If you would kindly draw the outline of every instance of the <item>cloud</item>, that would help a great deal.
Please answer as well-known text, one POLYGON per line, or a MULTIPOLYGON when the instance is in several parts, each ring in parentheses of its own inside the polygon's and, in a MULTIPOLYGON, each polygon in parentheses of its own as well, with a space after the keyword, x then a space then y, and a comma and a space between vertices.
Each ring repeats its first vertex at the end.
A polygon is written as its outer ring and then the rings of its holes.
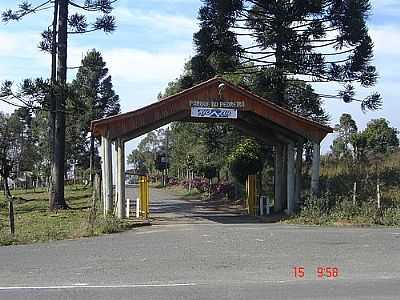
POLYGON ((113 12, 117 19, 120 24, 127 25, 140 26, 140 28, 147 28, 156 29, 158 32, 158 34, 169 33, 178 35, 184 33, 190 33, 194 32, 198 30, 198 25, 196 20, 194 19, 179 15, 174 15, 162 14, 158 12, 154 11, 146 11, 138 9, 132 9, 121 7, 117 7, 113 12))
POLYGON ((168 82, 176 78, 182 73, 184 64, 190 55, 190 51, 182 52, 167 52, 153 53, 136 49, 123 48, 119 49, 113 49, 109 51, 105 51, 103 54, 114 80, 120 80, 132 83, 168 82))
POLYGON ((380 15, 393 16, 398 17, 398 16, 400 12, 400 2, 397 0, 372 0, 373 14, 376 15, 380 15))
POLYGON ((381 55, 393 55, 400 56, 399 48, 400 50, 400 31, 399 26, 392 25, 378 26, 370 26, 370 33, 375 45, 375 51, 381 55))
POLYGON ((23 58, 35 56, 41 53, 37 46, 40 40, 40 35, 36 32, 27 32, 10 33, 8 32, 0 32, 0 57, 16 57, 23 58))

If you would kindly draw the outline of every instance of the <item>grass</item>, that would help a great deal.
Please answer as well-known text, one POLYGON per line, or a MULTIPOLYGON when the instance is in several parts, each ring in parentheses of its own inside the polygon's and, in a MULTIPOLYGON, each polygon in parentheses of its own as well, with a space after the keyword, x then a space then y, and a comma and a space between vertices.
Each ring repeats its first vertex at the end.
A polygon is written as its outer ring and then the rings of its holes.
POLYGON ((318 199, 308 199, 300 212, 296 215, 282 222, 284 223, 335 226, 389 226, 400 227, 400 207, 389 207, 378 209, 375 203, 371 202, 358 203, 355 205, 349 200, 344 198, 339 200, 333 205, 329 205, 329 199, 322 197, 318 199))
POLYGON ((66 200, 72 209, 48 212, 48 196, 47 191, 43 189, 29 190, 22 190, 12 191, 13 196, 24 198, 14 201, 16 235, 11 237, 8 221, 8 208, 3 194, 0 195, 0 246, 41 242, 46 242, 51 240, 74 239, 108 233, 120 232, 133 227, 131 222, 118 220, 113 217, 104 218, 100 209, 97 208, 96 216, 92 222, 89 221, 91 197, 91 190, 87 189, 82 186, 66 186, 65 191, 66 200))
POLYGON ((196 200, 201 199, 203 198, 205 193, 203 193, 199 192, 196 188, 192 188, 190 192, 185 188, 179 185, 175 185, 177 186, 173 186, 167 187, 167 191, 168 190, 172 193, 180 197, 181 199, 186 200, 196 200))

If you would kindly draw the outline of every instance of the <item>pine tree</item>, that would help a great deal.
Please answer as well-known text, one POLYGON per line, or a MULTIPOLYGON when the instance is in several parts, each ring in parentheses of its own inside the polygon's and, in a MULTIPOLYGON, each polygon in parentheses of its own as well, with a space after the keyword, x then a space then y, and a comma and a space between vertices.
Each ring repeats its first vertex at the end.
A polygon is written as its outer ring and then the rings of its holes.
MULTIPOLYGON (((2 13, 2 22, 8 22, 12 20, 18 21, 29 15, 45 11, 52 10, 53 20, 52 24, 42 34, 43 39, 39 46, 43 51, 51 53, 52 57, 50 83, 50 87, 47 91, 47 101, 44 105, 44 109, 49 111, 48 118, 49 132, 49 156, 51 164, 51 178, 49 198, 49 204, 50 210, 57 208, 68 208, 64 196, 65 151, 65 114, 67 94, 67 69, 68 39, 69 35, 78 34, 83 34, 94 31, 101 30, 109 33, 115 30, 115 18, 109 14, 113 11, 112 3, 116 0, 87 0, 83 1, 61 0, 48 0, 36 5, 26 1, 22 2, 16 10, 7 10, 2 13), (79 11, 92 12, 99 12, 103 14, 92 22, 88 22, 86 16, 80 13, 75 13, 69 16, 69 8, 70 6, 79 11)), ((20 105, 10 101, 10 98, 16 101, 21 101, 19 97, 14 97, 14 94, 0 94, 0 99, 16 106, 20 105)), ((31 109, 36 108, 31 105, 31 109)))
MULTIPOLYGON (((292 83, 301 79, 305 82, 336 82, 343 85, 343 89, 336 95, 322 95, 328 98, 341 98, 345 102, 356 101, 354 86, 371 87, 375 85, 378 76, 375 68, 371 63, 373 56, 373 44, 368 32, 366 22, 371 10, 370 0, 351 1, 347 0, 205 0, 199 14, 201 29, 195 36, 195 44, 199 53, 195 58, 202 63, 193 65, 199 70, 211 69, 210 73, 237 71, 245 73, 252 72, 259 73, 269 69, 273 72, 269 78, 274 87, 274 97, 280 105, 287 106, 287 98, 285 92, 292 83), (245 36, 245 45, 238 42, 245 36), (216 64, 215 57, 222 58, 216 64)), ((361 108, 373 110, 381 108, 380 94, 374 93, 361 101, 361 108)))
MULTIPOLYGON (((86 139, 89 133, 90 125, 91 121, 118 114, 120 111, 119 97, 113 89, 112 79, 108 72, 108 70, 100 52, 93 49, 86 54, 82 61, 77 73, 76 78, 72 83, 71 87, 75 96, 70 101, 71 110, 78 112, 72 116, 69 121, 72 128, 75 123, 75 138, 84 142, 80 146, 87 144, 86 139), (78 122, 75 118, 79 115, 78 122)), ((85 149, 75 149, 72 153, 80 154, 80 164, 87 166, 86 162, 82 160, 86 157, 90 157, 89 163, 91 171, 93 170, 95 160, 95 139, 91 135, 89 146, 89 151, 85 153, 85 149)), ((75 146, 79 146, 71 138, 70 145, 75 146)), ((91 173, 91 183, 93 180, 93 171, 91 173)))

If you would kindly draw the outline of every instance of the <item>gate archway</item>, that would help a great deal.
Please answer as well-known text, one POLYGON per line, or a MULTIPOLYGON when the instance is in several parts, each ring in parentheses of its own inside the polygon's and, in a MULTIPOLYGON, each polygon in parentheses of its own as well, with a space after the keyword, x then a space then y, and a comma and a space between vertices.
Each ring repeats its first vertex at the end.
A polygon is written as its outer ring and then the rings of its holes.
POLYGON ((205 82, 137 110, 98 120, 93 121, 91 125, 92 133, 97 137, 101 137, 102 176, 103 180, 102 189, 105 213, 109 212, 113 205, 112 143, 116 145, 117 157, 116 200, 118 218, 124 216, 125 200, 125 154, 124 143, 174 121, 230 122, 240 130, 276 147, 275 182, 275 211, 281 211, 287 201, 288 214, 292 214, 298 195, 295 184, 296 177, 301 169, 301 164, 295 162, 295 145, 302 145, 306 139, 313 142, 313 157, 311 187, 313 192, 317 193, 319 184, 320 144, 327 134, 333 132, 332 128, 323 125, 303 117, 279 106, 268 100, 258 96, 219 77, 216 77, 205 82))

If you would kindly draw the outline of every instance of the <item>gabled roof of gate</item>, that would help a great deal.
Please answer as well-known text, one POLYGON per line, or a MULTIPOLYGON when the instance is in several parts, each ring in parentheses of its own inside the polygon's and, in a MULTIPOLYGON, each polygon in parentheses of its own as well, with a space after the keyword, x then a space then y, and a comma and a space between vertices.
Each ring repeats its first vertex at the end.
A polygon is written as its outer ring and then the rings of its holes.
POLYGON ((193 102, 208 102, 213 100, 217 101, 240 102, 245 105, 238 110, 238 119, 242 120, 252 125, 256 128, 263 130, 259 125, 265 122, 267 128, 271 128, 272 131, 276 129, 283 133, 287 132, 303 138, 307 138, 314 141, 319 142, 329 133, 333 132, 332 128, 321 124, 301 116, 277 105, 271 101, 263 98, 245 89, 235 85, 219 77, 215 77, 181 92, 144 107, 137 110, 102 119, 93 121, 91 125, 91 129, 95 136, 106 136, 112 139, 119 139, 129 140, 165 125, 173 121, 191 120, 191 106, 193 102), (224 84, 223 96, 221 99, 218 91, 218 86, 222 83, 224 84), (257 119, 257 123, 252 121, 257 119))

